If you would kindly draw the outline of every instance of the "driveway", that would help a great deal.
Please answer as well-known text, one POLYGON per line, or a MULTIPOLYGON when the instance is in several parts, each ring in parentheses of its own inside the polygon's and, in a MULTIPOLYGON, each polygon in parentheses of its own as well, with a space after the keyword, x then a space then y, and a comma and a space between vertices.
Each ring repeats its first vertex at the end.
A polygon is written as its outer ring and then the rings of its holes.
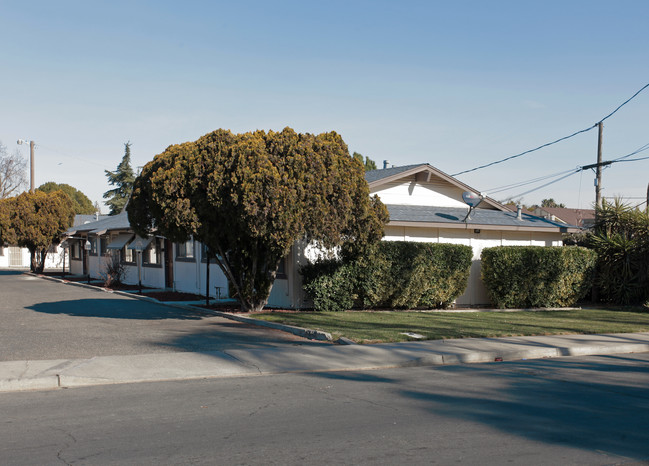
POLYGON ((162 305, 102 291, 75 286, 38 278, 20 271, 0 270, 0 361, 89 358, 95 356, 125 355, 173 352, 197 352, 218 351, 226 349, 275 347, 297 345, 321 345, 326 343, 314 342, 279 331, 248 325, 222 318, 162 305))

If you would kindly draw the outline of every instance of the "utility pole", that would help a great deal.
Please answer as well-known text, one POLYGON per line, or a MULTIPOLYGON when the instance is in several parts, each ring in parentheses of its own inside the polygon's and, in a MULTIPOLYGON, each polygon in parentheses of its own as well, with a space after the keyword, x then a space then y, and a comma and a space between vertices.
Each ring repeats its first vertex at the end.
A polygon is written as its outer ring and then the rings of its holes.
POLYGON ((34 194, 34 181, 35 175, 34 177, 35 172, 34 165, 34 150, 35 144, 33 140, 31 140, 30 143, 30 193, 34 194))
MULTIPOLYGON (((35 142, 32 140, 30 140, 30 193, 33 193, 34 191, 34 155, 35 142)), ((20 139, 17 142, 18 145, 21 145, 27 141, 20 139)))
POLYGON ((601 185, 602 163, 602 143, 603 127, 603 123, 599 121, 598 126, 598 140, 597 163, 596 169, 595 192, 596 197, 595 199, 595 203, 597 207, 601 207, 601 185))

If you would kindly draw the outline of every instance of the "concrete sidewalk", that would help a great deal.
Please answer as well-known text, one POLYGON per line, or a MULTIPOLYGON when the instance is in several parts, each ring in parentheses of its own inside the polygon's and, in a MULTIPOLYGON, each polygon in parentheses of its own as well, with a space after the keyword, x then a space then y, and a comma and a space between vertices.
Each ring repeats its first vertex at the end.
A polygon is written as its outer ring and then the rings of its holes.
POLYGON ((549 336, 442 340, 372 345, 335 345, 242 349, 198 353, 186 352, 121 356, 104 356, 87 359, 72 359, 0 362, 0 391, 14 391, 34 389, 48 389, 109 384, 229 377, 253 376, 297 372, 332 371, 459 364, 545 358, 649 352, 649 333, 549 336))

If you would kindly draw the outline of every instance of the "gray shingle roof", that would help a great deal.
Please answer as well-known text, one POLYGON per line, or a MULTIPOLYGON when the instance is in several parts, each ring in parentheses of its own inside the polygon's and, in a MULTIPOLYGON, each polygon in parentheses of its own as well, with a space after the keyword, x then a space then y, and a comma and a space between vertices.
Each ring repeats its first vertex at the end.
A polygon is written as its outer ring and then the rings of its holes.
POLYGON ((382 169, 372 170, 365 172, 365 178, 368 183, 371 183, 378 180, 404 172, 416 167, 421 166, 427 164, 416 164, 412 165, 402 166, 397 167, 382 169))
MULTIPOLYGON (((390 216, 390 221, 434 223, 463 224, 467 213, 467 209, 461 208, 402 205, 387 205, 390 216)), ((517 220, 517 212, 508 212, 485 209, 474 209, 471 214, 471 218, 467 222, 473 225, 483 225, 542 228, 555 229, 559 227, 567 228, 571 226, 524 213, 522 215, 522 220, 517 220)))
POLYGON ((127 215, 125 211, 121 213, 113 216, 107 216, 99 220, 72 227, 65 233, 69 235, 81 232, 87 232, 91 233, 104 230, 114 230, 129 229, 130 225, 127 215))

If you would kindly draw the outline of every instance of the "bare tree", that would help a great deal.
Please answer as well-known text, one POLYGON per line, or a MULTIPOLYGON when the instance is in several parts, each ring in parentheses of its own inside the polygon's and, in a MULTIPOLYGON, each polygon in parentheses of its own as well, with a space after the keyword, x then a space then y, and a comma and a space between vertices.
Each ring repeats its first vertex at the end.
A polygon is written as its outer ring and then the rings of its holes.
POLYGON ((18 151, 10 155, 6 147, 0 141, 0 200, 20 193, 21 189, 26 183, 26 163, 25 159, 21 157, 18 151))

